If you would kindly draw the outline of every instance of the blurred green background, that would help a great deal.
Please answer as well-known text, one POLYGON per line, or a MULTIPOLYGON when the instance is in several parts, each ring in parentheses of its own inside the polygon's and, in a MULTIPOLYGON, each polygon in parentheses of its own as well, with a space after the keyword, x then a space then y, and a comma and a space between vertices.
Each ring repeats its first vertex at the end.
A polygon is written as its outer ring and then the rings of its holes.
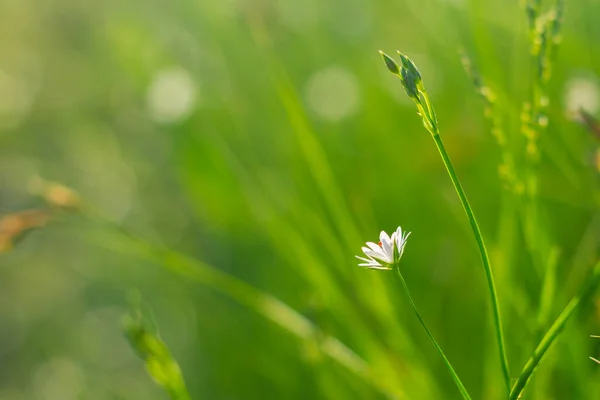
MULTIPOLYGON (((0 255, 0 400, 165 399, 166 395, 154 385, 122 334, 119 321, 128 308, 127 293, 136 287, 153 311, 161 336, 179 361, 193 399, 384 399, 381 387, 402 399, 456 399, 460 396, 442 362, 424 334, 392 274, 359 269, 354 258, 363 242, 375 240, 380 230, 392 231, 399 225, 412 232, 402 261, 406 279, 425 319, 475 400, 501 398, 503 388, 492 328, 485 278, 472 233, 433 143, 397 79, 387 72, 377 51, 402 51, 415 59, 436 108, 444 140, 483 230, 497 281, 511 370, 515 378, 547 327, 573 295, 598 258, 600 233, 597 139, 571 116, 581 106, 594 115, 599 111, 600 1, 567 1, 563 37, 549 88, 550 124, 540 142, 538 215, 531 226, 523 196, 504 188, 498 176, 500 152, 484 116, 483 105, 461 65, 459 49, 466 49, 501 100, 508 145, 516 160, 524 160, 524 140, 519 131, 521 106, 528 96, 532 74, 526 13, 518 1, 443 0, 368 1, 222 0, 141 1, 7 0, 0 2, 0 207, 5 214, 44 206, 32 192, 31 180, 40 177, 72 187, 112 224, 68 213, 17 243, 12 251, 0 255), (285 302, 320 329, 300 339, 272 320, 287 318, 272 310, 271 320, 226 292, 229 286, 198 276, 192 279, 166 259, 139 254, 115 226, 128 227, 144 240, 201 261, 285 302), (354 373, 327 356, 323 337, 336 337, 370 365, 370 373, 354 373), (548 303, 540 313, 542 284, 549 275, 556 281, 548 303), (548 275, 548 247, 556 256, 556 268, 548 275)), ((600 341, 588 337, 600 333, 600 303, 588 304, 573 320, 534 378, 524 399, 600 399, 600 367, 587 358, 600 355, 600 341)))

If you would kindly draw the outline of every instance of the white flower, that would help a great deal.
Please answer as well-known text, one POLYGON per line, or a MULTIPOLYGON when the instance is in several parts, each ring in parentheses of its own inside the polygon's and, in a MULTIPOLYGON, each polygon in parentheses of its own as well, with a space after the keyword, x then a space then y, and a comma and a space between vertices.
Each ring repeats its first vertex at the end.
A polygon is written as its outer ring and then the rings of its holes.
POLYGON ((367 257, 367 258, 355 256, 360 260, 365 262, 358 264, 361 266, 372 269, 391 270, 393 265, 397 265, 403 253, 404 247, 410 232, 403 232, 400 226, 396 231, 392 233, 391 238, 384 230, 380 234, 380 240, 378 244, 371 242, 367 242, 366 247, 362 247, 362 251, 367 257))

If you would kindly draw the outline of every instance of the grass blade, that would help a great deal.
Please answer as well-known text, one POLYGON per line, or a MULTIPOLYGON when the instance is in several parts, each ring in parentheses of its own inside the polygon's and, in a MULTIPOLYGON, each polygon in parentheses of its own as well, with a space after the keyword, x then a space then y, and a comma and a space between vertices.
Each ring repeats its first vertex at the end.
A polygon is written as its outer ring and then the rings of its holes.
POLYGON ((544 336, 532 355, 527 362, 511 391, 509 399, 514 400, 518 399, 526 386, 532 375, 540 364, 547 352, 558 337, 569 319, 578 308, 582 302, 594 293, 600 282, 600 262, 596 264, 591 277, 588 281, 570 301, 544 336))

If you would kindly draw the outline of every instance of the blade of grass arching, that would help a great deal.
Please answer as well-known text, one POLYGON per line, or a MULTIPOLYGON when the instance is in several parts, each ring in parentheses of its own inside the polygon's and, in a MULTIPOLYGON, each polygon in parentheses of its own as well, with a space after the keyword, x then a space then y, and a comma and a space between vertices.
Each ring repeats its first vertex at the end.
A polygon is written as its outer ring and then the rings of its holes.
POLYGON ((519 376, 510 393, 509 400, 517 400, 521 395, 531 377, 543 360, 544 357, 560 334, 569 319, 582 303, 594 293, 600 282, 600 262, 598 262, 594 268, 591 276, 580 290, 570 301, 546 333, 527 362, 519 376))
POLYGON ((395 398, 403 395, 397 387, 391 388, 385 382, 374 375, 366 361, 338 339, 324 332, 308 319, 289 306, 273 296, 258 289, 224 272, 201 261, 163 246, 154 245, 142 239, 125 227, 109 220, 94 212, 88 210, 84 215, 94 223, 100 224, 121 237, 121 241, 127 241, 129 246, 119 246, 120 250, 131 252, 151 262, 157 262, 171 271, 192 281, 206 286, 233 299, 242 305, 271 321, 303 341, 310 345, 316 345, 320 351, 361 379, 387 398, 395 398))

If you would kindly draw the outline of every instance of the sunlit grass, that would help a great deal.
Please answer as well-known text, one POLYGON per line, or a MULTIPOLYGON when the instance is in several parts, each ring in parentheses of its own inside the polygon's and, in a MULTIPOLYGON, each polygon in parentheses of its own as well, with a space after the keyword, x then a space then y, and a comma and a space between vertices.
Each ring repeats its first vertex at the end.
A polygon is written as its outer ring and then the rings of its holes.
POLYGON ((554 1, 528 1, 522 9, 514 2, 368 2, 298 3, 290 0, 262 3, 175 1, 167 7, 137 1, 84 6, 72 0, 59 0, 55 9, 24 1, 2 13, 7 43, 0 55, 0 145, 0 206, 4 212, 0 221, 0 319, 5 337, 0 353, 12 367, 1 381, 0 399, 26 400, 50 391, 58 398, 164 398, 163 388, 174 398, 339 398, 478 399, 512 399, 581 398, 599 394, 596 341, 585 338, 598 330, 596 293, 600 232, 596 114, 593 108, 577 112, 584 126, 569 119, 566 86, 578 72, 587 77, 586 102, 597 92, 596 5, 554 1), (158 358, 144 350, 136 357, 120 335, 118 324, 98 327, 97 310, 125 308, 123 294, 137 286, 156 311, 160 337, 134 316, 126 331, 159 344, 158 358), (403 256, 401 280, 389 271, 367 271, 357 266, 354 257, 363 242, 400 224, 414 233, 403 256), (427 133, 399 82, 381 66, 377 48, 399 48, 411 55, 428 87, 425 98, 414 92, 427 133), (67 359, 71 370, 43 367, 49 357, 67 359), (151 384, 142 367, 154 356, 149 372, 162 388, 151 384), (30 178, 39 175, 71 187, 30 178), (468 72, 461 70, 459 47, 468 72), (164 369, 177 373, 165 380, 164 369))

